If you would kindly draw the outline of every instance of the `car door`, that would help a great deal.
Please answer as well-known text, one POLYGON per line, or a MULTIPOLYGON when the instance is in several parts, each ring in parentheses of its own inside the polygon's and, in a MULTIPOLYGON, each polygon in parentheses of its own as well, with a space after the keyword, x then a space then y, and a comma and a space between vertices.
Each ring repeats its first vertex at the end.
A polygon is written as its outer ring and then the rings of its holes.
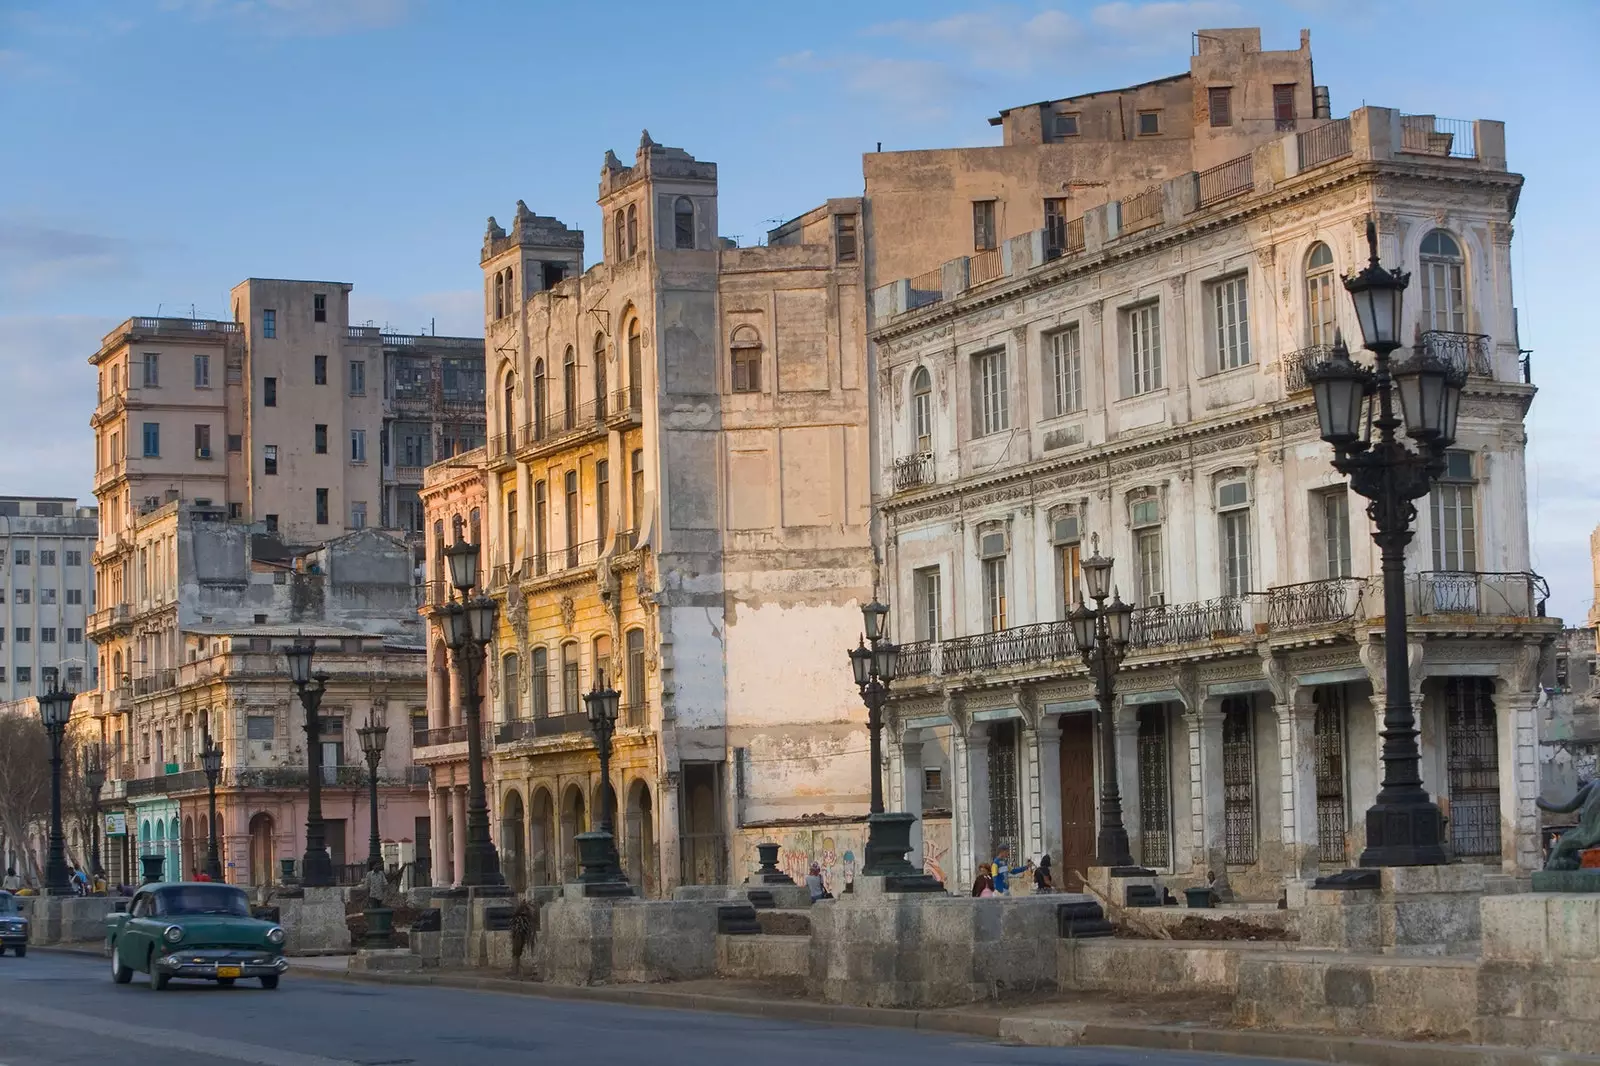
POLYGON ((123 926, 117 945, 121 959, 128 965, 140 965, 147 955, 150 942, 148 935, 149 916, 153 908, 153 895, 147 891, 136 894, 129 908, 129 914, 123 926))

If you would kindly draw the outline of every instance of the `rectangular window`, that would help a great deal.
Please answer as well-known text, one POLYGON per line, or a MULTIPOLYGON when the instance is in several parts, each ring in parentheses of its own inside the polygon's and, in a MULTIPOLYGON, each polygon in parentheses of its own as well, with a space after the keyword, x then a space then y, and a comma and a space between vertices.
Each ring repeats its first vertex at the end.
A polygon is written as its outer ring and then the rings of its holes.
POLYGON ((1295 107, 1295 84, 1278 84, 1273 86, 1273 97, 1274 117, 1279 129, 1285 128, 1286 122, 1291 129, 1296 118, 1295 107))
POLYGON ((365 396, 365 377, 366 363, 364 359, 351 359, 348 365, 349 373, 348 386, 348 394, 352 396, 365 396))
POLYGON ((1241 481, 1226 483, 1218 487, 1219 544, 1223 596, 1240 597, 1251 591, 1250 556, 1250 513, 1247 483, 1241 481))
POLYGON ((262 337, 271 339, 276 337, 276 313, 275 309, 263 309, 261 326, 262 328, 262 337))
POLYGON ((563 713, 567 715, 578 715, 580 711, 578 646, 574 642, 562 646, 562 701, 563 713))
POLYGON ((326 294, 317 293, 313 295, 313 312, 314 322, 326 322, 326 294))
POLYGON ((1212 342, 1210 354, 1213 368, 1220 371, 1242 367, 1250 363, 1249 325, 1247 275, 1239 274, 1209 284, 1207 306, 1212 342))
POLYGON ((142 382, 144 387, 151 388, 159 387, 159 353, 144 353, 142 362, 143 370, 142 382))
POLYGON ((1081 410, 1084 406, 1083 396, 1080 330, 1075 324, 1047 335, 1051 358, 1051 379, 1053 386, 1054 408, 1053 413, 1058 416, 1081 410))
POLYGON ((915 611, 915 639, 922 641, 937 641, 942 639, 941 623, 942 611, 941 584, 941 572, 938 566, 918 568, 913 572, 915 611))
POLYGON ((39 588, 39 593, 40 597, 39 601, 41 605, 57 605, 57 590, 52 587, 39 588))
POLYGON ((82 555, 81 550, 67 549, 64 553, 66 567, 82 566, 82 555))
POLYGON ((17 549, 14 553, 14 561, 16 565, 31 565, 31 550, 27 549, 17 549))
POLYGON ((546 554, 548 550, 548 497, 547 482, 539 479, 534 486, 534 550, 539 574, 543 573, 546 566, 546 554))
POLYGON ((40 557, 39 561, 41 566, 55 566, 57 561, 57 554, 55 550, 51 549, 41 549, 39 553, 40 557))
POLYGON ((1061 612, 1063 618, 1084 595, 1081 580, 1081 547, 1078 541, 1058 543, 1055 547, 1059 582, 1062 590, 1062 603, 1061 612))
POLYGON ((570 568, 578 565, 579 528, 580 512, 578 475, 576 471, 568 471, 565 475, 564 483, 565 495, 565 514, 566 566, 570 568))
POLYGON ((16 603, 20 605, 26 605, 32 603, 32 590, 28 588, 17 588, 15 592, 16 603))
POLYGON ((1079 135, 1080 130, 1079 121, 1081 116, 1077 113, 1053 113, 1051 117, 1050 131, 1053 140, 1061 140, 1079 135))
POLYGON ((632 451, 630 461, 631 473, 630 500, 632 529, 636 536, 642 529, 644 510, 645 478, 642 448, 632 451))
POLYGON ((1151 606, 1164 604, 1163 553, 1161 536, 1159 503, 1155 500, 1143 500, 1133 503, 1131 510, 1135 549, 1138 566, 1138 596, 1142 605, 1151 606))
POLYGON ((21 684, 31 684, 32 666, 18 666, 16 669, 16 681, 21 684))
POLYGON ((263 380, 263 405, 266 407, 275 407, 277 404, 277 381, 275 377, 265 377, 263 380))
POLYGON ((329 490, 325 488, 319 488, 315 489, 316 524, 329 524, 329 490))
POLYGON ((1225 836, 1225 862, 1230 865, 1250 865, 1256 862, 1256 824, 1254 789, 1256 774, 1253 738, 1253 710, 1249 697, 1232 696, 1223 698, 1222 746, 1225 836))
POLYGON ((1124 382, 1127 396, 1140 395, 1163 388, 1163 375, 1159 302, 1152 302, 1123 310, 1122 337, 1124 382))
POLYGON ((195 354, 194 359, 194 388, 210 388, 209 376, 210 366, 210 356, 206 354, 195 354))
POLYGON ((148 457, 160 457, 160 423, 146 422, 143 426, 143 456, 148 457))
POLYGON ((227 439, 228 451, 231 453, 237 453, 242 452, 242 448, 243 438, 242 434, 230 434, 227 439))
POLYGON ((269 534, 276 534, 279 529, 279 515, 272 513, 267 513, 264 517, 266 527, 269 534))
POLYGON ((246 720, 247 740, 258 742, 269 742, 275 738, 275 718, 271 715, 249 715, 246 720))
POLYGON ((1059 256, 1065 251, 1067 242, 1067 207, 1068 201, 1064 198, 1047 198, 1043 201, 1044 207, 1045 251, 1047 258, 1054 258, 1059 256))
POLYGON ((1003 349, 976 354, 973 358, 974 436, 985 436, 1007 430, 1009 426, 1007 371, 1006 354, 1003 349))
POLYGON ((265 445, 263 450, 264 458, 264 473, 267 475, 276 475, 278 472, 278 450, 276 445, 265 445))
POLYGON ((1161 114, 1159 110, 1139 111, 1137 118, 1137 132, 1139 136, 1155 136, 1161 133, 1161 114))
POLYGON ((987 613, 987 628, 991 633, 1007 629, 1006 595, 1006 558, 1002 556, 984 559, 982 563, 982 574, 984 602, 987 613))
POLYGON ((939 793, 943 792, 942 779, 942 768, 934 767, 925 767, 923 773, 923 792, 939 793))
POLYGON ((326 454, 328 450, 327 439, 327 424, 314 424, 314 452, 317 454, 326 454))
POLYGON ((548 651, 540 646, 531 651, 531 665, 529 682, 531 701, 531 712, 533 717, 542 718, 549 715, 548 682, 548 651))
POLYGON ((1210 87, 1208 93, 1208 104, 1210 124, 1213 127, 1225 127, 1232 125, 1231 100, 1231 87, 1210 87))
POLYGON ((196 459, 211 459, 211 451, 210 426, 206 424, 195 424, 194 429, 194 442, 196 459))
POLYGON ((606 547, 609 531, 609 463, 605 460, 598 460, 595 464, 595 495, 597 540, 602 551, 606 547))
MULTIPOLYGON (((515 559, 517 550, 518 520, 518 497, 515 489, 506 493, 507 561, 515 559)), ((471 534, 473 543, 480 543, 477 513, 475 508, 471 534)))
POLYGON ((991 250, 996 247, 996 200, 979 200, 972 203, 973 214, 974 250, 979 252, 991 250))
POLYGON ((626 703, 642 710, 647 701, 646 686, 646 661, 643 630, 635 628, 628 631, 625 636, 626 670, 624 690, 624 699, 626 703))
POLYGON ((350 440, 350 462, 357 464, 364 464, 367 458, 366 451, 366 431, 362 429, 352 429, 350 440))
POLYGON ((1440 571, 1476 572, 1476 547, 1475 490, 1471 454, 1463 451, 1451 451, 1446 454, 1446 470, 1432 490, 1430 505, 1433 539, 1433 570, 1440 571))
POLYGON ((857 248, 857 214, 840 214, 835 216, 836 261, 842 264, 856 262, 858 253, 857 248))
POLYGON ((41 627, 40 632, 40 642, 53 644, 57 642, 57 629, 54 627, 41 627))
POLYGON ((32 637, 31 627, 17 627, 15 630, 15 638, 17 643, 31 643, 32 637))
POLYGON ((353 529, 362 529, 366 527, 367 521, 367 505, 365 501, 352 501, 350 508, 351 513, 350 524, 353 529))
POLYGON ((1320 499, 1323 530, 1325 576, 1331 578, 1349 577, 1352 573, 1351 543, 1349 525, 1348 491, 1343 488, 1321 493, 1320 499))
POLYGON ((327 355, 314 355, 314 384, 319 385, 326 385, 327 381, 327 355))
POLYGON ((83 599, 83 589, 66 589, 66 601, 67 605, 82 605, 83 599))

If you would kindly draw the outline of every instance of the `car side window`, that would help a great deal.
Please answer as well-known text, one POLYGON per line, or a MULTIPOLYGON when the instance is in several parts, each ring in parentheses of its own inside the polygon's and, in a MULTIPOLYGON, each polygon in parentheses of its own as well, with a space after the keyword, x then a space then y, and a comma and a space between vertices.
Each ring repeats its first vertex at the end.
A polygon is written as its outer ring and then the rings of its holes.
POLYGON ((149 911, 149 896, 142 894, 135 898, 130 908, 130 915, 133 917, 144 917, 148 915, 149 911))
POLYGON ((148 912, 152 916, 163 916, 166 912, 163 897, 160 893, 150 893, 148 912))

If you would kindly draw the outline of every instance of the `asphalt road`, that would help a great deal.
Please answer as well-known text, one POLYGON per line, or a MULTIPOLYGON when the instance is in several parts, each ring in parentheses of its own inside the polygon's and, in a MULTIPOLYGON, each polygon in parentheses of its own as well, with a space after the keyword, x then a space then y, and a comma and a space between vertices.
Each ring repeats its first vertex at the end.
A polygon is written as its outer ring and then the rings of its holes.
POLYGON ((320 979, 290 971, 277 991, 267 992, 254 983, 224 990, 208 983, 175 983, 156 995, 141 973, 126 987, 112 984, 108 963, 91 957, 35 951, 26 958, 0 957, 0 1066, 83 1066, 170 1066, 175 1063, 258 1064, 262 1066, 476 1066, 529 1063, 545 1066, 713 1066, 754 1063, 764 1066, 883 1066, 899 1062, 928 1066, 1220 1066, 1235 1061, 1216 1056, 1109 1049, 1057 1049, 1008 1047, 972 1038, 886 1029, 820 1026, 714 1014, 563 1001, 465 990, 366 985, 320 979))

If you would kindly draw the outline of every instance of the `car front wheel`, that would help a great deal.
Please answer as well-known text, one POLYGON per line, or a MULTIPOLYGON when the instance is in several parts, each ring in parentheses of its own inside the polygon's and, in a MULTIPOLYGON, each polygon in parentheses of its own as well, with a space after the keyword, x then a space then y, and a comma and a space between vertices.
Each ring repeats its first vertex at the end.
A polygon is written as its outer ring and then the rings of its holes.
POLYGON ((116 984, 128 984, 131 980, 133 972, 131 967, 126 966, 120 958, 120 949, 114 945, 112 953, 111 960, 112 977, 116 984))
POLYGON ((280 978, 279 975, 268 975, 260 977, 260 981, 263 989, 272 990, 278 988, 280 978))
POLYGON ((14 949, 15 954, 19 958, 25 957, 27 952, 27 948, 25 944, 17 944, 14 949))
POLYGON ((148 961, 148 971, 150 978, 150 987, 152 991, 160 992, 166 989, 170 980, 170 975, 160 972, 157 967, 153 954, 148 961))

